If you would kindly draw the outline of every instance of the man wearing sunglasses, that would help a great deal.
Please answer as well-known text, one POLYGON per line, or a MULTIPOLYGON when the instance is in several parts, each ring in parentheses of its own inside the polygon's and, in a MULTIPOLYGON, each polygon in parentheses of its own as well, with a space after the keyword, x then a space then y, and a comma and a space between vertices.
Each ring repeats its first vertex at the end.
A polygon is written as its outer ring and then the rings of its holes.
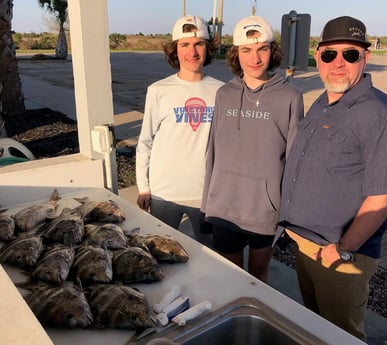
POLYGON ((372 86, 371 76, 364 72, 370 54, 365 25, 355 18, 344 16, 329 21, 324 27, 315 55, 318 70, 326 90, 314 103, 301 123, 286 164, 283 182, 283 190, 277 239, 283 233, 288 235, 297 243, 296 268, 300 289, 305 306, 362 340, 366 340, 364 322, 369 290, 369 281, 377 267, 377 260, 380 256, 382 238, 387 226, 387 95, 372 86))

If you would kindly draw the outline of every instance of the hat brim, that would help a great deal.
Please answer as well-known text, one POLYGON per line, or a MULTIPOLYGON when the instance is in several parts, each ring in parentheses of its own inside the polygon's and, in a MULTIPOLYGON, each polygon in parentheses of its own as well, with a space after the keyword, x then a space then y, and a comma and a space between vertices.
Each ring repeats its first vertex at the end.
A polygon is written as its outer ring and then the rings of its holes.
POLYGON ((334 38, 327 40, 322 41, 318 43, 317 48, 317 49, 322 45, 324 45, 328 43, 339 42, 347 42, 356 43, 356 44, 365 48, 367 48, 371 46, 371 43, 369 42, 362 41, 345 37, 346 38, 340 37, 336 37, 338 38, 334 38))

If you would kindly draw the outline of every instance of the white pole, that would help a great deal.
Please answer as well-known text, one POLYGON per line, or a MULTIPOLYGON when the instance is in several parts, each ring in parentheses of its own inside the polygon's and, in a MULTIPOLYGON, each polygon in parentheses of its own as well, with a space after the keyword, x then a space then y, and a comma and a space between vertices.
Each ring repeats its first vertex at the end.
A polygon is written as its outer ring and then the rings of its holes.
POLYGON ((186 1, 184 0, 182 0, 182 16, 184 17, 186 14, 186 1))
MULTIPOLYGON (((220 41, 221 43, 222 38, 222 34, 223 16, 223 0, 221 0, 219 1, 218 12, 218 32, 220 41)), ((221 51, 222 45, 220 42, 219 48, 218 49, 220 53, 221 51)))
POLYGON ((216 20, 217 4, 217 0, 214 0, 213 10, 212 23, 212 28, 214 34, 217 30, 216 29, 216 20))
POLYGON ((255 1, 257 0, 253 1, 252 11, 252 15, 255 16, 256 12, 256 7, 257 1, 255 1))
POLYGON ((218 12, 218 19, 220 27, 221 27, 221 23, 223 22, 223 0, 221 0, 219 1, 218 12))
POLYGON ((215 24, 215 21, 217 9, 217 0, 214 0, 213 11, 213 18, 212 16, 213 20, 213 24, 215 24))
POLYGON ((106 178, 106 188, 118 194, 117 180, 116 151, 113 145, 113 133, 109 130, 114 127, 114 118, 109 40, 107 0, 94 0, 92 8, 88 9, 89 0, 68 0, 69 17, 71 22, 72 44, 72 54, 74 85, 80 153, 85 156, 94 159, 104 159, 106 178), (95 18, 98 18, 98 26, 95 25, 95 18))

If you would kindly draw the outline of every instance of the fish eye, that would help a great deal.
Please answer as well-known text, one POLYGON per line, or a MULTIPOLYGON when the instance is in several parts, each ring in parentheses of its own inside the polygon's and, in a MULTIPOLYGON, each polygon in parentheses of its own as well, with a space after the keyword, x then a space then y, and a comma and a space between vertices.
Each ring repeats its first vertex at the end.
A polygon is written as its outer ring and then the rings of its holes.
POLYGON ((72 319, 74 316, 74 315, 70 313, 71 314, 66 314, 65 318, 68 320, 72 319))

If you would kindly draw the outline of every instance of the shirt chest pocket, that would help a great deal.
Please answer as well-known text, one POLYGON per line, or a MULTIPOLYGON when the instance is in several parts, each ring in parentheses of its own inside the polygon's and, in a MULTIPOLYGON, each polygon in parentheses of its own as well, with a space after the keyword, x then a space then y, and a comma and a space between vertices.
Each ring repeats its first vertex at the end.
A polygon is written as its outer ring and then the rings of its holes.
POLYGON ((359 144, 356 139, 356 137, 347 133, 340 128, 334 127, 335 126, 320 125, 316 134, 318 145, 315 149, 319 151, 320 159, 325 162, 325 166, 330 170, 341 171, 346 171, 349 169, 354 169, 357 171, 361 166, 361 152, 359 149, 359 144))
POLYGON ((324 143, 327 144, 331 143, 334 144, 343 144, 346 139, 346 134, 339 128, 326 124, 322 124, 316 129, 317 133, 316 132, 316 137, 324 143))

